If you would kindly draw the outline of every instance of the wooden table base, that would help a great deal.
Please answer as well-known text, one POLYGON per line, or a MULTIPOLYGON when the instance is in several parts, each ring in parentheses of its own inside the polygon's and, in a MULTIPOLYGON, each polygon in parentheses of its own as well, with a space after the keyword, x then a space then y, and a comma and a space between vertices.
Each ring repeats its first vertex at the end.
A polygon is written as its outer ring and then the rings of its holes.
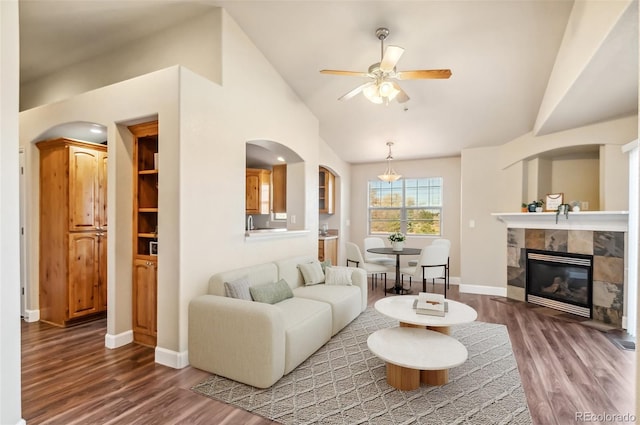
POLYGON ((387 383, 397 389, 404 391, 410 391, 419 388, 421 383, 433 386, 439 386, 448 383, 448 369, 440 370, 420 370, 408 368, 396 365, 390 363, 386 363, 387 383))
POLYGON ((408 323, 403 322, 399 322, 399 326, 401 327, 420 328, 425 328, 428 330, 439 332, 446 335, 450 335, 450 327, 446 326, 428 326, 416 325, 408 323))

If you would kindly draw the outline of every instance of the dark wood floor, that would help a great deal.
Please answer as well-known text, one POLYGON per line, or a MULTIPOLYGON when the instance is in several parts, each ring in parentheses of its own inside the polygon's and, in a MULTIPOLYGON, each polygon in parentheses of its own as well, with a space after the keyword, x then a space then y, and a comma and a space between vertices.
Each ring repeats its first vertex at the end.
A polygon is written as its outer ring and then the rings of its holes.
MULTIPOLYGON (((220 402, 193 393, 188 388, 207 378, 209 374, 190 367, 178 370, 155 364, 153 349, 132 344, 113 350, 103 347, 107 321, 102 320, 66 329, 62 329, 40 323, 22 323, 22 404, 23 417, 29 425, 44 424, 268 424, 274 423, 220 402)), ((460 294, 453 285, 447 297, 469 304, 477 310, 479 321, 503 324, 507 325, 534 424, 547 425, 575 423, 576 412, 620 414, 633 413, 634 403, 635 352, 622 350, 601 332, 573 321, 541 313, 540 309, 487 296, 460 294)), ((381 287, 369 294, 370 305, 383 296, 381 287)), ((436 291, 442 291, 442 285, 436 285, 436 291)))

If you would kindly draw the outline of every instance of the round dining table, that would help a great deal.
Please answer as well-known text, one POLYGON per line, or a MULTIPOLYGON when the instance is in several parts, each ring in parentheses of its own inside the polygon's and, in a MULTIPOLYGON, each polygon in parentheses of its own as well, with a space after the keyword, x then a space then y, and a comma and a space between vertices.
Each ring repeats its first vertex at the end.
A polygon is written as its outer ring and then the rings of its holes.
POLYGON ((410 290, 404 288, 401 283, 400 274, 400 255, 420 255, 422 249, 412 248, 404 248, 401 250, 394 250, 388 246, 383 248, 371 248, 366 250, 369 252, 378 254, 391 255, 396 255, 395 274, 395 284, 393 290, 396 294, 409 294, 410 290))

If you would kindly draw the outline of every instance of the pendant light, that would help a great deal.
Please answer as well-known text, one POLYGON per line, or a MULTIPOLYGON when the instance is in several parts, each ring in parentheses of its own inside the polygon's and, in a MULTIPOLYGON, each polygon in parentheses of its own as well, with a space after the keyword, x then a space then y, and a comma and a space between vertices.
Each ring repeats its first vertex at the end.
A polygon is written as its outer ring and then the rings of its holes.
POLYGON ((387 167, 384 173, 377 176, 381 180, 390 183, 394 182, 398 180, 402 177, 401 175, 396 173, 391 166, 391 162, 393 159, 391 150, 391 146, 393 146, 394 142, 387 142, 386 144, 388 147, 388 155, 386 159, 387 161, 387 167))

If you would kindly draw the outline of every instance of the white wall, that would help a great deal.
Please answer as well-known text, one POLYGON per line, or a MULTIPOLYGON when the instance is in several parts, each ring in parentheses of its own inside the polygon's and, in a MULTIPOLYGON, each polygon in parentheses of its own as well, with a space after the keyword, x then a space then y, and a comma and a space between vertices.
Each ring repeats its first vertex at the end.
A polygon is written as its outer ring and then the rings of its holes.
MULTIPOLYGON (((490 215, 494 212, 518 212, 523 198, 523 181, 531 177, 529 158, 562 148, 595 143, 618 147, 637 138, 638 121, 635 116, 534 138, 530 133, 501 146, 488 148, 465 149, 462 153, 462 181, 461 254, 462 262, 461 279, 463 284, 498 288, 498 292, 506 291, 506 226, 490 215), (469 219, 475 221, 475 228, 468 227, 469 219)), ((610 188, 621 187, 620 197, 627 199, 627 181, 626 171, 619 172, 614 170, 626 170, 629 162, 623 155, 611 156, 601 164, 600 185, 610 188)))
MULTIPOLYGON (((47 128, 69 121, 88 121, 107 125, 109 146, 109 194, 108 285, 109 291, 108 334, 115 338, 131 329, 131 138, 125 127, 142 119, 159 118, 159 240, 161 247, 158 258, 158 342, 156 361, 176 367, 186 366, 188 303, 193 297, 206 292, 209 276, 220 271, 295 255, 317 255, 319 138, 317 120, 228 15, 222 11, 221 27, 223 87, 183 67, 173 67, 75 96, 70 99, 22 112, 20 117, 21 143, 28 152, 30 175, 29 223, 34 230, 29 249, 32 300, 38 300, 38 152, 33 144, 47 128), (246 241, 244 236, 245 202, 245 142, 258 139, 276 141, 294 150, 305 162, 300 164, 305 177, 300 182, 303 196, 288 200, 288 209, 298 217, 296 225, 311 229, 309 233, 293 238, 265 241, 246 241)), ((328 158, 338 169, 347 165, 328 158)))
POLYGON ((602 145, 600 148, 600 197, 600 210, 625 211, 629 209, 628 195, 629 185, 628 177, 629 173, 629 162, 626 154, 624 154, 618 145, 602 145))
POLYGON ((0 423, 9 425, 26 423, 21 418, 21 392, 20 293, 19 254, 19 232, 18 147, 18 109, 19 55, 18 0, 0 1, 0 195, 0 271, 0 423))
MULTIPOLYGON (((27 224, 30 230, 28 241, 29 295, 29 309, 38 310, 39 266, 39 152, 35 145, 44 131, 61 123, 76 121, 94 122, 107 126, 108 154, 108 269, 108 335, 115 337, 131 329, 132 230, 132 159, 131 136, 125 126, 159 117, 160 135, 159 139, 160 150, 167 154, 160 157, 160 166, 159 207, 163 212, 159 225, 159 232, 166 247, 159 251, 158 287, 162 297, 171 293, 178 280, 178 258, 171 255, 171 247, 177 247, 179 242, 178 214, 176 200, 178 173, 177 164, 173 164, 168 160, 176 156, 179 142, 178 86, 179 82, 179 68, 175 67, 81 94, 68 100, 20 112, 20 145, 25 149, 28 166, 27 185, 28 189, 27 208, 27 224)), ((159 329, 159 340, 166 338, 168 328, 159 329)), ((167 314, 173 309, 166 305, 167 314)))
POLYGON ((553 118, 553 113, 562 101, 564 97, 592 59, 609 33, 634 0, 598 1, 577 0, 574 4, 563 38, 539 111, 534 127, 534 133, 538 134, 553 118))
POLYGON ((212 7, 210 12, 164 29, 127 45, 126 49, 119 48, 113 51, 63 69, 36 80, 21 84, 20 99, 21 110, 25 110, 38 106, 69 98, 88 91, 179 64, 188 68, 220 84, 222 78, 220 61, 221 49, 220 31, 221 9, 212 7))
POLYGON ((500 147, 465 149, 462 153, 461 208, 460 252, 461 260, 461 291, 484 293, 495 295, 506 295, 506 227, 491 216, 491 212, 508 211, 519 211, 523 197, 521 181, 525 172, 523 161, 503 170, 495 166, 499 163, 500 147))
MULTIPOLYGON (((442 237, 451 240, 451 276, 458 277, 460 272, 460 195, 461 161, 460 157, 450 157, 446 158, 405 161, 394 160, 394 169, 405 178, 443 177, 443 205, 442 228, 442 237)), ((371 180, 377 180, 377 176, 387 167, 386 161, 372 164, 352 164, 351 199, 351 240, 363 249, 364 238, 368 236, 367 230, 368 222, 368 203, 367 182, 371 180)), ((436 237, 414 236, 408 236, 405 246, 410 247, 421 248, 429 244, 436 237)), ((414 258, 402 258, 403 265, 409 260, 414 258)))
POLYGON ((223 67, 224 85, 219 87, 184 68, 181 75, 180 198, 180 283, 181 287, 179 320, 180 334, 178 350, 183 352, 187 347, 188 302, 196 296, 206 292, 209 278, 214 273, 248 265, 261 263, 296 255, 317 256, 318 190, 318 152, 319 148, 318 121, 281 78, 230 17, 223 12, 223 67), (297 215, 296 224, 303 223, 310 232, 302 236, 258 241, 246 240, 244 235, 245 205, 245 142, 258 139, 274 141, 285 145, 297 153, 304 161, 304 187, 291 193, 303 193, 302 199, 287 199, 287 215, 297 215))

